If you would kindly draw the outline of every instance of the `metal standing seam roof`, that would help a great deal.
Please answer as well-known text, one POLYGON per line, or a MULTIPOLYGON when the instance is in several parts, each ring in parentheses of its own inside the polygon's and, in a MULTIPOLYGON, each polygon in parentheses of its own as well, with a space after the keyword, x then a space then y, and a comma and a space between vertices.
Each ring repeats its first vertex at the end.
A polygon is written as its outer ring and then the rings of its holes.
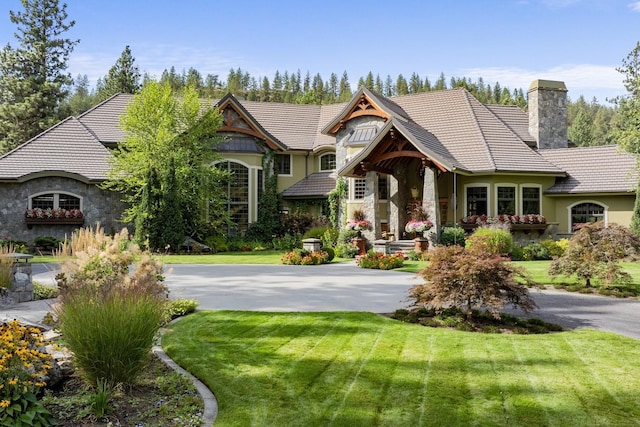
POLYGON ((53 174, 75 174, 87 181, 101 181, 105 179, 109 166, 110 153, 84 125, 77 118, 69 117, 13 150, 0 157, 0 179, 19 181, 24 177, 33 174, 47 172, 53 174))
POLYGON ((566 172, 567 176, 563 178, 557 178, 554 186, 544 192, 548 194, 612 193, 627 193, 635 191, 638 180, 638 172, 636 168, 636 157, 629 153, 621 152, 618 146, 610 146, 576 147, 569 148, 540 150, 540 155, 566 172))

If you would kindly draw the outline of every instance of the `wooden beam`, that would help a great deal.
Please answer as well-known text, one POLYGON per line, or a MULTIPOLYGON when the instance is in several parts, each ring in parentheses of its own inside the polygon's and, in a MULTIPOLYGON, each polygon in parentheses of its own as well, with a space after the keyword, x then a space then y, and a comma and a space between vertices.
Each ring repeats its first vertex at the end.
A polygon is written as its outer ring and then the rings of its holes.
POLYGON ((379 166, 376 165, 370 162, 361 162, 360 165, 361 169, 366 172, 373 171, 386 174, 391 176, 394 172, 390 169, 379 166))

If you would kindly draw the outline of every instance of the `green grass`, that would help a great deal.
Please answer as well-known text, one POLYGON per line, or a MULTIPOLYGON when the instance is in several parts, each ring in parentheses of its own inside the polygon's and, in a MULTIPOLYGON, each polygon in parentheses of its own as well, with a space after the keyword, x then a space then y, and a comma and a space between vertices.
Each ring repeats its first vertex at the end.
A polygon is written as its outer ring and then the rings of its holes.
POLYGON ((163 337, 163 345, 170 356, 210 387, 218 399, 219 412, 215 426, 542 426, 627 426, 640 424, 640 341, 589 329, 545 335, 504 335, 480 334, 428 328, 399 322, 369 313, 275 313, 202 311, 182 319, 163 337))

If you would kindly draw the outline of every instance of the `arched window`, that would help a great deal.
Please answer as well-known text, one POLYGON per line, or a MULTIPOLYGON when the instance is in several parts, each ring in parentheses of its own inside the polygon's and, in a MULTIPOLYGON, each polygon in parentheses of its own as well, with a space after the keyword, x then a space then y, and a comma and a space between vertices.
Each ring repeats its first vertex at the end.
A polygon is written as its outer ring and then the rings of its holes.
POLYGON ((582 202, 571 207, 571 231, 575 231, 577 226, 581 224, 599 221, 605 221, 605 217, 606 207, 600 204, 593 202, 582 202))
POLYGON ((231 177, 227 183, 227 210, 234 225, 228 230, 230 235, 243 234, 248 229, 249 209, 249 169, 242 164, 231 161, 224 161, 216 165, 219 169, 231 171, 231 177))
POLYGON ((333 153, 328 153, 321 156, 320 157, 320 170, 321 172, 328 171, 332 171, 336 169, 336 155, 333 153))
POLYGON ((29 209, 34 209, 38 208, 43 209, 59 209, 57 208, 68 210, 76 209, 81 210, 82 208, 82 202, 81 197, 69 193, 58 192, 54 193, 41 193, 33 195, 29 197, 28 206, 29 209))

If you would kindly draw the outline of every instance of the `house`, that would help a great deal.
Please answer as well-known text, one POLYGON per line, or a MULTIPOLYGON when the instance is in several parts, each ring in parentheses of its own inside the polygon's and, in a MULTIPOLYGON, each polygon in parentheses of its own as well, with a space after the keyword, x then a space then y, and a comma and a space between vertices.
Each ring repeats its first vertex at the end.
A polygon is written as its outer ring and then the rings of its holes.
MULTIPOLYGON (((216 165, 234 172, 234 180, 228 184, 228 209, 236 227, 229 231, 241 233, 258 218, 258 200, 263 181, 262 159, 268 151, 275 152, 279 191, 283 196, 285 212, 303 209, 319 215, 328 213, 327 198, 339 178, 346 180, 348 190, 340 218, 350 219, 356 210, 362 210, 374 227, 364 235, 370 239, 380 238, 383 231, 402 239, 412 209, 420 206, 437 225, 476 221, 481 217, 521 219, 524 231, 534 230, 541 236, 569 236, 577 223, 598 220, 625 225, 630 223, 635 197, 635 157, 618 151, 617 146, 573 147, 567 137, 566 87, 563 82, 535 80, 528 90, 528 113, 515 106, 484 105, 462 88, 386 98, 361 87, 348 103, 317 106, 242 101, 230 94, 214 102, 223 114, 223 124, 218 133, 226 138, 219 148, 224 160, 216 165), (527 227, 529 222, 542 216, 544 224, 527 227)), ((4 201, 0 214, 0 233, 7 238, 29 240, 42 235, 64 236, 80 225, 100 224, 108 230, 116 230, 123 207, 118 196, 97 186, 105 179, 111 154, 109 150, 125 137, 118 123, 132 97, 119 93, 76 118, 71 116, 0 158, 0 199, 4 201), (81 218, 25 218, 25 210, 35 208, 82 212, 81 218)), ((437 236, 439 226, 429 231, 437 236)))

